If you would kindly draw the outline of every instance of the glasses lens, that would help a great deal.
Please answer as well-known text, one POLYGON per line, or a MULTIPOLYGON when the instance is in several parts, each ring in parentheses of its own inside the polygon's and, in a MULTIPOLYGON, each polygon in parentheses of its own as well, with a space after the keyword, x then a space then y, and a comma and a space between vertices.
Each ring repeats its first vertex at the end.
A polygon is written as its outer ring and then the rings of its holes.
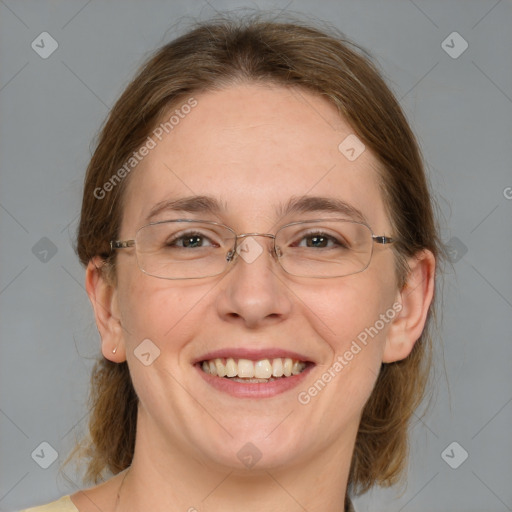
POLYGON ((212 223, 181 221, 169 221, 146 225, 137 232, 135 244, 138 264, 142 271, 152 276, 169 279, 186 279, 206 277, 217 275, 223 272, 227 265, 226 254, 234 247, 235 235, 229 228, 212 223))
POLYGON ((368 266, 371 258, 373 245, 372 238, 372 233, 368 226, 354 221, 336 220, 318 220, 291 224, 280 229, 276 236, 276 245, 283 269, 292 275, 306 277, 340 277, 360 272, 368 266))

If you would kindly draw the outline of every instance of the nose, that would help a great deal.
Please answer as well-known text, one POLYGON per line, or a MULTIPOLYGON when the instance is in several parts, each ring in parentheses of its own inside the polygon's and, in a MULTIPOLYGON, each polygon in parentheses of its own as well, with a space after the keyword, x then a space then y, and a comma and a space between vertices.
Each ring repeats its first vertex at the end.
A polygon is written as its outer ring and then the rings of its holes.
POLYGON ((285 283, 283 272, 273 251, 273 235, 250 233, 240 237, 237 246, 236 253, 228 255, 236 260, 230 263, 231 267, 224 279, 221 291, 216 303, 219 315, 225 320, 242 324, 247 328, 253 329, 266 325, 279 322, 288 317, 292 308, 291 293, 285 283))

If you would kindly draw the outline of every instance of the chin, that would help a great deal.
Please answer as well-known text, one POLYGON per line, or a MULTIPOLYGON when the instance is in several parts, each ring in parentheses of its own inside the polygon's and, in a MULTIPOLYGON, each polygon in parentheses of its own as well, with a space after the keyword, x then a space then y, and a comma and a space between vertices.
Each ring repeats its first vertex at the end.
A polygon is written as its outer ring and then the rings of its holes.
MULTIPOLYGON (((224 435, 217 439, 211 439, 203 449, 203 454, 215 463, 225 467, 231 471, 244 471, 268 470, 295 464, 299 458, 303 458, 305 453, 304 446, 308 444, 303 435, 297 439, 297 432, 304 430, 290 422, 286 428, 278 423, 288 421, 282 417, 273 422, 268 418, 248 424, 247 419, 236 426, 231 422, 226 428, 232 436, 224 435)), ((207 440, 203 432, 202 441, 203 445, 207 440)))

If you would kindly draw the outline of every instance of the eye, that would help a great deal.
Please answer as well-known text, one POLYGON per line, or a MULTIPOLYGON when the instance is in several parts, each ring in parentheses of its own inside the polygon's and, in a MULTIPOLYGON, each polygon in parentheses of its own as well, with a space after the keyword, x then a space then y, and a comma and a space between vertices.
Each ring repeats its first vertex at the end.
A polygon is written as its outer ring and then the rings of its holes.
MULTIPOLYGON (((348 249, 349 247, 345 240, 341 236, 337 237, 328 234, 323 232, 317 231, 316 231, 300 235, 303 237, 299 241, 306 241, 305 247, 311 248, 344 248, 348 249)), ((304 247, 304 245, 300 242, 297 246, 304 247)))
POLYGON ((174 235, 167 240, 164 245, 167 247, 190 248, 198 248, 208 246, 212 247, 214 246, 218 247, 218 245, 214 242, 207 236, 203 233, 196 231, 191 231, 180 234, 174 235), (209 245, 205 245, 206 241, 211 243, 209 245))

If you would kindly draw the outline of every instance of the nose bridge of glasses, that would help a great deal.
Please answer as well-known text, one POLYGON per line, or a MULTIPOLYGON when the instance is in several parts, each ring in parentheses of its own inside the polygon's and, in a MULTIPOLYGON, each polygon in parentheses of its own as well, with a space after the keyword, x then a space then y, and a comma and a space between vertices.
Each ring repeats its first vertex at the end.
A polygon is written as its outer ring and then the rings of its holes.
POLYGON ((272 244, 270 252, 274 249, 276 236, 272 234, 268 233, 242 233, 244 234, 236 235, 236 246, 239 247, 243 244, 244 239, 248 238, 257 237, 264 237, 269 238, 272 240, 272 244), (241 243, 238 242, 239 239, 243 239, 241 243))
POLYGON ((275 235, 267 233, 246 233, 242 234, 236 235, 236 239, 249 237, 258 236, 267 237, 273 239, 275 239, 275 235))
POLYGON ((242 246, 245 239, 259 236, 260 237, 264 237, 272 239, 272 246, 269 252, 273 253, 273 251, 275 244, 276 235, 268 233, 242 233, 244 234, 239 234, 235 236, 235 248, 228 252, 227 257, 227 262, 231 261, 234 257, 236 253, 240 251, 242 246), (239 239, 243 239, 240 244, 239 239))

